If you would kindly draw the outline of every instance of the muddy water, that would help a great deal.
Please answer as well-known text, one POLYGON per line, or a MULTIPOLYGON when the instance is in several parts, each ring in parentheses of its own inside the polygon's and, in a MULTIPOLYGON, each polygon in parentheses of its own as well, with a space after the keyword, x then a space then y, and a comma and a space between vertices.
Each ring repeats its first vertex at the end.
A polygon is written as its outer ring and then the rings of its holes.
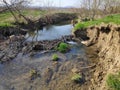
MULTIPOLYGON (((72 42, 68 42, 71 46, 71 48, 69 52, 63 54, 55 51, 50 51, 46 53, 37 52, 31 56, 29 55, 24 55, 21 53, 13 60, 9 62, 2 64, 0 64, 0 90, 83 90, 81 84, 76 84, 71 81, 71 77, 75 74, 71 71, 73 68, 77 68, 79 71, 79 73, 83 73, 85 77, 85 72, 87 72, 87 69, 83 69, 83 68, 88 66, 87 58, 85 52, 84 45, 80 44, 82 43, 72 42), (52 61, 52 55, 54 54, 58 54, 59 58, 60 59, 56 62, 52 61), (36 70, 37 74, 34 78, 31 78, 31 72, 32 70, 36 70)), ((45 40, 52 40, 58 38, 67 34, 70 35, 71 33, 72 28, 71 25, 65 25, 61 26, 53 26, 52 29, 40 31, 37 33, 42 32, 41 37, 39 34, 39 38, 36 38, 39 40, 43 40, 44 38, 42 37, 45 37, 45 40), (64 31, 64 30, 66 30, 65 34, 64 31), (55 28, 55 32, 54 30, 53 28, 55 28), (55 33, 53 34, 53 31, 55 33), (55 34, 57 35, 54 36, 54 35, 55 34), (62 33, 57 33, 60 32, 62 33), (49 34, 44 34, 47 33, 49 34), (50 33, 51 31, 51 35, 50 33), (46 33, 43 33, 44 32, 46 33)), ((27 40, 30 40, 31 36, 30 38, 27 40)), ((84 90, 86 90, 85 88, 84 90)))

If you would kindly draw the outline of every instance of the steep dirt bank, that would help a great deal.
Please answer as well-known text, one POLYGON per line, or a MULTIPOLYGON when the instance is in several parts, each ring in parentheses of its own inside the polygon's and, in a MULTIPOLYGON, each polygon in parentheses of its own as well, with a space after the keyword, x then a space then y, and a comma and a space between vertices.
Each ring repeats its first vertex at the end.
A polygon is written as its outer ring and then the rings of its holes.
POLYGON ((25 30, 15 27, 9 27, 5 26, 7 27, 0 27, 0 40, 4 38, 6 38, 12 35, 21 35, 19 34, 24 35, 27 33, 25 30))
MULTIPOLYGON (((119 72, 120 68, 120 24, 119 26, 117 25, 111 24, 105 25, 107 24, 102 24, 99 26, 95 26, 87 28, 86 31, 85 37, 88 36, 90 40, 82 42, 87 45, 89 49, 88 50, 88 55, 93 54, 93 58, 94 56, 94 54, 92 53, 96 53, 98 56, 99 57, 95 59, 95 58, 91 60, 95 60, 94 61, 92 61, 96 63, 96 67, 94 71, 93 69, 93 78, 91 78, 91 84, 92 82, 91 86, 90 84, 91 90, 106 90, 109 88, 106 85, 106 78, 108 74, 113 73, 119 72), (94 52, 90 52, 90 48, 94 48, 94 52)), ((78 34, 82 32, 80 30, 75 33, 76 35, 77 33, 76 38, 77 36, 80 40, 81 38, 78 34)))
POLYGON ((77 18, 77 14, 73 13, 54 13, 56 14, 47 15, 43 17, 38 20, 38 24, 42 24, 40 23, 47 24, 54 24, 59 23, 64 21, 71 20, 77 18))
POLYGON ((52 24, 57 24, 65 21, 72 20, 76 18, 77 18, 77 14, 73 13, 53 13, 55 14, 46 15, 42 17, 35 21, 29 21, 27 24, 23 23, 19 23, 20 27, 26 29, 34 29, 32 30, 36 29, 39 29, 44 27, 45 26, 52 24))

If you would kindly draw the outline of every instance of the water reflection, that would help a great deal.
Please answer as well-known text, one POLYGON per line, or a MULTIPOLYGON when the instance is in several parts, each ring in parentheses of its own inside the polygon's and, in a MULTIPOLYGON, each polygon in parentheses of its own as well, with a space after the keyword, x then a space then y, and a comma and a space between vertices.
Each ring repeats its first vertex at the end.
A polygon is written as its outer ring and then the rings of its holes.
POLYGON ((68 24, 70 25, 64 25, 60 26, 56 25, 51 25, 47 26, 40 30, 37 30, 33 32, 27 32, 29 33, 25 36, 28 37, 27 41, 32 41, 33 39, 33 41, 48 40, 52 40, 60 38, 63 36, 67 35, 71 35, 72 29, 72 25, 68 24))

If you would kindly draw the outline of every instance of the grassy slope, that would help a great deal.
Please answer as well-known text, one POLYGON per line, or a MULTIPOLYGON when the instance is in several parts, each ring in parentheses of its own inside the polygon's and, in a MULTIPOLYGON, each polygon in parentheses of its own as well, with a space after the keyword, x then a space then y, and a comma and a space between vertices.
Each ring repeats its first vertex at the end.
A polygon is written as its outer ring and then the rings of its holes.
POLYGON ((10 24, 14 19, 12 17, 11 13, 7 12, 3 13, 1 13, 0 16, 0 26, 10 26, 12 24, 10 24), (9 18, 9 19, 8 20, 8 18, 9 18))
POLYGON ((120 14, 113 14, 115 15, 111 15, 104 17, 104 18, 92 21, 81 22, 77 24, 76 25, 74 29, 77 30, 78 29, 85 28, 89 26, 98 25, 102 23, 102 22, 107 23, 111 23, 120 24, 120 14))
MULTIPOLYGON (((14 22, 14 18, 10 12, 6 12, 4 13, 0 13, 0 27, 12 26, 14 25, 10 24, 14 22)), ((25 10, 21 12, 23 13, 23 14, 28 17, 34 19, 36 19, 45 13, 45 11, 33 10, 25 10)))

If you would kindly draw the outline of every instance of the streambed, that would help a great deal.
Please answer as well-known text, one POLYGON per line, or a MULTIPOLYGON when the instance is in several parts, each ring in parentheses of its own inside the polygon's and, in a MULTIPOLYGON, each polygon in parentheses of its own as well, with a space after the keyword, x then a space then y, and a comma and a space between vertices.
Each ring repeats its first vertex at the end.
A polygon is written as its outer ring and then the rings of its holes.
MULTIPOLYGON (((24 55, 21 53, 19 53, 15 59, 11 61, 7 62, 3 64, 0 64, 0 90, 81 90, 81 86, 78 84, 74 84, 71 80, 72 75, 74 75, 75 74, 71 71, 73 68, 77 68, 79 71, 79 73, 83 73, 84 77, 85 76, 88 69, 83 69, 83 67, 87 67, 89 63, 88 63, 85 51, 85 46, 80 43, 71 41, 67 42, 71 45, 71 48, 69 52, 63 54, 59 52, 55 51, 50 51, 46 53, 37 52, 33 55, 32 56, 28 55, 24 55), (39 76, 35 77, 32 81, 30 78, 30 71, 33 70, 37 70, 37 71, 39 74, 39 76), (57 53, 60 59, 56 62, 52 61, 52 55, 57 53)), ((54 26, 45 27, 41 30, 30 32, 26 35, 27 41, 32 41, 51 40, 58 39, 66 35, 71 35, 72 33, 72 25, 62 25, 58 26, 52 25, 54 26)))

